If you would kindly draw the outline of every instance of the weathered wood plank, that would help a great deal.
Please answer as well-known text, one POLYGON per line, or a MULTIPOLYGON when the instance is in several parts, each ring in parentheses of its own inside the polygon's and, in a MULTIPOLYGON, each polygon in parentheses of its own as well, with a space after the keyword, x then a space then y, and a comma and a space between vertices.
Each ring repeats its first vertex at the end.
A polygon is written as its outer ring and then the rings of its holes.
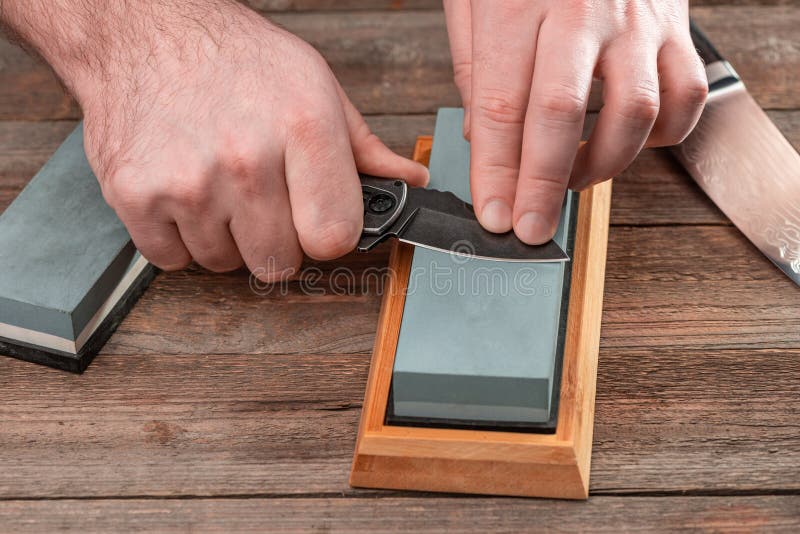
POLYGON ((775 267, 734 227, 687 227, 612 228, 609 245, 604 306, 602 344, 606 347, 767 348, 800 348, 800 297, 797 287, 775 267))
POLYGON ((362 396, 369 357, 293 355, 279 357, 222 355, 215 357, 132 357, 102 358, 81 377, 45 370, 37 376, 31 366, 10 364, 3 359, 2 396, 7 396, 0 417, 0 446, 5 450, 0 461, 0 496, 154 495, 336 492, 346 490, 348 468, 358 422, 358 411, 348 406, 362 396))
MULTIPOLYGON (((443 15, 435 11, 359 11, 344 13, 286 13, 270 15, 273 20, 312 43, 326 57, 356 106, 364 113, 429 113, 444 105, 456 105, 460 102, 452 80, 452 72, 443 15)), ((800 81, 800 49, 797 45, 796 29, 800 24, 800 9, 784 6, 720 6, 695 8, 693 12, 698 21, 736 67, 761 105, 776 109, 800 108, 800 94, 795 89, 800 81)), ((45 66, 4 40, 0 43, 0 119, 52 119, 77 118, 78 111, 45 66)))
POLYGON ((716 351, 668 349, 646 349, 637 351, 601 350, 593 455, 592 489, 594 493, 648 491, 644 488, 693 486, 722 492, 747 488, 752 491, 762 488, 777 489, 784 481, 797 490, 791 479, 800 480, 800 442, 797 438, 800 419, 798 350, 716 351), (780 464, 785 473, 780 475, 775 467, 780 464))
POLYGON ((29 120, 75 118, 80 115, 80 110, 76 102, 66 94, 54 73, 37 58, 30 55, 0 35, 0 120, 18 119, 29 120))
MULTIPOLYGON (((365 495, 346 486, 369 362, 369 355, 101 355, 82 377, 12 360, 0 359, 0 499, 63 497, 343 493, 365 495)), ((739 350, 691 349, 600 349, 591 493, 800 491, 800 349, 739 350)))
POLYGON ((0 121, 0 213, 8 206, 37 171, 52 155, 55 150, 75 126, 75 121, 52 122, 48 121, 32 123, 0 121))
POLYGON ((10 531, 23 533, 73 530, 85 533, 120 531, 169 532, 284 532, 288 531, 339 532, 523 532, 534 528, 538 531, 580 532, 588 528, 595 532, 660 532, 664 529, 718 532, 787 531, 797 530, 800 523, 800 496, 745 496, 741 497, 686 497, 672 498, 640 497, 636 498, 596 497, 585 503, 514 499, 415 497, 394 497, 379 499, 310 498, 276 499, 115 500, 11 501, 0 503, 0 520, 10 531))

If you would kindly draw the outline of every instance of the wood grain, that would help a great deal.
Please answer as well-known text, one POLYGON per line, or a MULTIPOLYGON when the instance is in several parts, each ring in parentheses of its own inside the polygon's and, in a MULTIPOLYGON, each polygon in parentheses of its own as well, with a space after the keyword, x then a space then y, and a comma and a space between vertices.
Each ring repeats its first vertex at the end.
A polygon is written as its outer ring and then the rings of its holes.
MULTIPOLYGON (((244 355, 103 355, 80 377, 4 358, 0 362, 0 498, 286 494, 314 493, 360 495, 364 492, 347 488, 347 481, 370 356, 338 354, 244 355)), ((591 493, 698 493, 800 491, 800 349, 717 350, 700 346, 690 349, 600 349, 591 484, 591 493)))
MULTIPOLYGON (((270 15, 271 19, 314 45, 328 61, 351 99, 362 113, 431 113, 440 107, 460 104, 458 94, 452 82, 452 69, 443 15, 437 11, 361 11, 341 13, 278 13, 270 15)), ((756 7, 750 6, 695 7, 692 12, 698 22, 740 73, 758 102, 769 109, 790 109, 800 107, 800 92, 795 90, 800 80, 800 49, 797 45, 796 28, 800 26, 800 10, 789 6, 756 7)), ((0 40, 0 119, 10 120, 17 119, 32 120, 78 118, 78 109, 63 91, 47 67, 12 44, 0 40)), ((591 108, 599 108, 599 94, 595 93, 591 108)))
POLYGON ((593 498, 588 503, 560 502, 514 499, 464 498, 429 497, 388 497, 376 499, 306 498, 278 499, 258 498, 242 499, 144 500, 140 499, 101 501, 11 501, 0 503, 0 521, 9 531, 23 533, 77 530, 87 534, 115 531, 202 532, 324 532, 502 532, 515 533, 530 530, 576 532, 589 528, 594 532, 617 533, 623 523, 626 530, 639 532, 692 531, 743 533, 755 531, 790 531, 797 525, 800 496, 751 496, 731 498, 707 497, 648 498, 644 497, 621 498, 611 497, 593 498))
MULTIPOLYGON (((515 532, 538 526, 567 530, 799 530, 800 483, 800 299, 795 288, 746 242, 665 153, 648 150, 615 182, 596 402, 590 501, 584 504, 529 500, 419 496, 348 488, 346 483, 381 298, 373 285, 357 295, 312 299, 293 288, 284 295, 258 296, 250 291, 246 274, 212 275, 198 269, 161 276, 87 373, 78 377, 0 357, 0 523, 4 531, 220 530, 376 530, 378 516, 387 529, 485 531, 493 528, 515 532)), ((410 154, 417 134, 432 133, 436 106, 456 103, 438 0, 252 0, 263 11, 298 11, 277 17, 318 44, 379 135, 402 154, 410 154)), ((734 63, 762 105, 779 110, 769 114, 797 148, 800 144, 798 14, 795 0, 705 0, 692 2, 698 21, 734 63)), ((46 69, 10 45, 0 41, 0 118, 51 122, 0 122, 0 209, 4 209, 75 124, 78 110, 46 69)), ((359 272, 387 265, 388 249, 372 255, 348 257, 341 262, 359 272)), ((334 265, 320 265, 325 280, 332 280, 334 265)))

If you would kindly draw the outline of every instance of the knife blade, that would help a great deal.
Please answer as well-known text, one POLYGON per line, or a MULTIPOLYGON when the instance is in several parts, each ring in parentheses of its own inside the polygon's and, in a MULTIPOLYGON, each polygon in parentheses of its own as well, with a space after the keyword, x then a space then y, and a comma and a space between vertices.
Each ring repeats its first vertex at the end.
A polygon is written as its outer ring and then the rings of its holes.
POLYGON ((695 129, 681 144, 671 149, 673 153, 702 189, 748 239, 796 284, 800 285, 800 155, 749 94, 740 77, 693 21, 691 31, 693 42, 705 64, 709 85, 709 93, 706 106, 695 129))
POLYGON ((523 243, 511 231, 504 234, 494 234, 483 229, 477 219, 472 206, 449 192, 407 186, 404 181, 381 178, 360 174, 364 207, 364 227, 357 251, 367 252, 386 239, 393 237, 407 243, 460 256, 499 261, 522 262, 563 262, 569 260, 569 256, 552 240, 544 244, 534 246, 523 243))

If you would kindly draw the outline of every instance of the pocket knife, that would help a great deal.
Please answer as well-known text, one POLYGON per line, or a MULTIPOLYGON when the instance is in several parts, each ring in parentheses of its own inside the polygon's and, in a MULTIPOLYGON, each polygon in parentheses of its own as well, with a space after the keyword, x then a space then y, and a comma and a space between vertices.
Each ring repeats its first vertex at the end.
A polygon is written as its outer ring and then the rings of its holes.
POLYGON ((403 180, 382 178, 360 174, 364 208, 363 232, 357 248, 358 252, 367 252, 383 241, 391 237, 413 245, 461 256, 498 261, 521 262, 568 262, 569 257, 558 244, 551 240, 543 245, 528 245, 519 240, 512 231, 502 234, 491 233, 483 228, 478 221, 472 205, 461 200, 454 193, 416 187, 409 187, 403 180))

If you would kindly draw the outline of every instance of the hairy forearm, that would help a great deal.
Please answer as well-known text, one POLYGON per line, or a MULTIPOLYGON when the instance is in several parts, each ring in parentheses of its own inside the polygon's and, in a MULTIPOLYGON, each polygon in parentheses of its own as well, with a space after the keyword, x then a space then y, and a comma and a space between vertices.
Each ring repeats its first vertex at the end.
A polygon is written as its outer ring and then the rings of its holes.
POLYGON ((203 46, 216 46, 224 37, 230 17, 226 13, 245 9, 231 0, 193 0, 177 2, 158 0, 0 0, 0 21, 12 36, 37 52, 52 67, 69 91, 81 101, 109 82, 137 84, 144 80, 124 80, 124 70, 134 63, 158 62, 167 57, 177 57, 203 46))

